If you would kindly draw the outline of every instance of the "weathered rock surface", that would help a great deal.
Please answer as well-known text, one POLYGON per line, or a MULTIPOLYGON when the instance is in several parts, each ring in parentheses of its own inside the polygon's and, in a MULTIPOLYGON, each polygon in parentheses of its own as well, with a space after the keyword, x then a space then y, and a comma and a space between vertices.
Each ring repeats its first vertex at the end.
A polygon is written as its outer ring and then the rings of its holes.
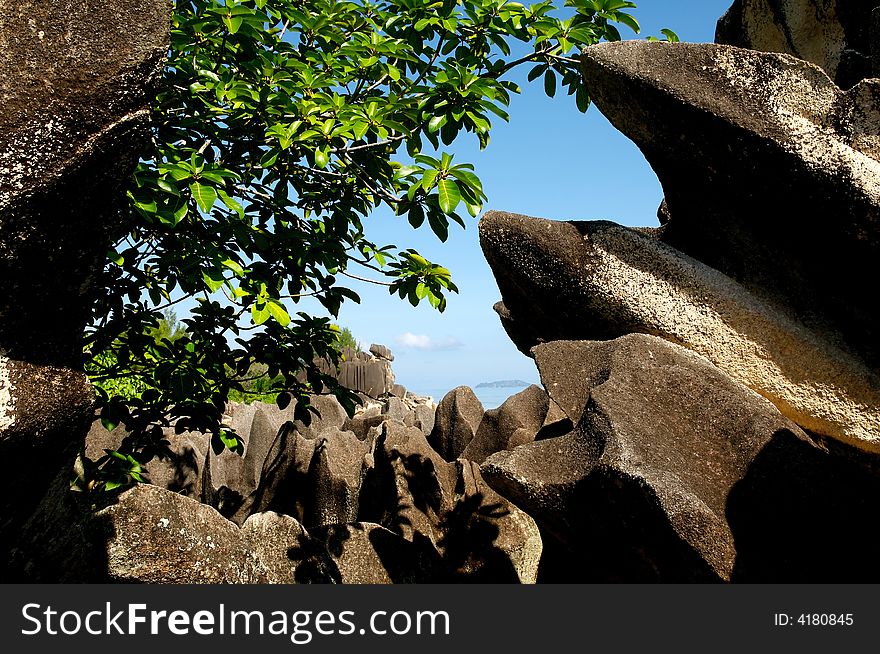
POLYGON ((0 5, 0 152, 0 279, 4 280, 0 306, 0 455, 5 461, 28 462, 9 466, 6 492, 0 502, 0 556, 22 522, 32 512, 62 462, 70 461, 90 423, 93 393, 82 371, 82 334, 91 307, 88 299, 94 274, 103 262, 111 235, 118 229, 118 212, 125 202, 123 193, 147 134, 149 105, 169 41, 169 5, 163 0, 60 2, 47 3, 24 0, 0 5))
POLYGON ((429 404, 416 404, 404 420, 404 424, 418 428, 424 433, 427 438, 433 431, 435 423, 435 415, 436 407, 429 404))
POLYGON ((437 406, 434 427, 428 439, 430 446, 447 461, 453 461, 459 457, 476 433, 484 414, 484 408, 472 389, 466 386, 460 386, 447 393, 437 406))
POLYGON ((297 569, 300 559, 291 555, 291 551, 296 550, 309 539, 309 535, 299 522, 291 516, 278 514, 273 512, 265 512, 252 515, 241 525, 241 533, 266 570, 268 583, 294 583, 297 569))
POLYGON ((873 0, 736 0, 719 21, 716 30, 716 42, 736 46, 769 52, 787 53, 820 66, 843 88, 849 88, 865 78, 877 76, 872 73, 872 36, 871 31, 872 11, 878 4, 873 0))
POLYGON ((327 360, 319 360, 314 363, 326 374, 335 376, 341 386, 375 399, 380 398, 390 393, 395 386, 394 375, 390 362, 394 358, 389 349, 384 346, 374 345, 380 353, 390 356, 390 360, 382 356, 375 356, 371 353, 357 352, 350 350, 344 350, 345 360, 341 362, 338 369, 327 360))
POLYGON ((696 353, 651 335, 631 335, 607 342, 558 342, 539 345, 535 352, 542 378, 553 398, 572 414, 582 413, 577 429, 566 436, 537 442, 491 456, 481 467, 488 484, 537 519, 540 525, 573 552, 567 571, 573 576, 592 581, 687 581, 834 578, 854 578, 855 569, 875 579, 880 571, 876 556, 880 548, 872 539, 869 515, 879 507, 878 478, 849 462, 824 453, 762 397, 745 388, 696 353), (857 493, 834 474, 846 467, 857 493), (810 521, 811 507, 816 510, 816 521, 810 521), (815 548, 816 537, 824 549, 815 548), (785 526, 771 524, 781 519, 785 526))
POLYGON ((121 495, 117 503, 96 513, 94 521, 105 529, 108 580, 120 582, 163 583, 265 583, 268 579, 267 571, 239 528, 210 507, 172 492, 147 484, 137 486, 121 495))
POLYGON ((490 455, 503 450, 510 450, 518 446, 534 441, 538 433, 544 425, 551 407, 549 395, 538 385, 531 385, 522 391, 508 398, 500 407, 486 411, 473 438, 464 449, 460 457, 480 464, 490 455))
POLYGON ((880 253, 880 178, 877 81, 868 80, 845 94, 816 66, 781 54, 772 54, 719 45, 626 42, 602 44, 585 49, 582 59, 584 75, 594 101, 612 123, 639 146, 662 182, 670 216, 661 236, 663 241, 736 279, 752 291, 794 313, 796 317, 833 342, 843 340, 875 369, 880 369, 880 333, 871 294, 865 292, 863 280, 873 278, 880 253))
POLYGON ((608 339, 634 332, 654 334, 698 352, 734 378, 770 399, 784 414, 804 428, 839 439, 861 449, 880 452, 880 379, 858 358, 824 339, 770 304, 761 300, 730 278, 656 240, 627 228, 605 222, 562 223, 491 211, 480 222, 480 243, 499 283, 507 313, 505 325, 520 349, 525 352, 538 343, 559 340, 608 339))
POLYGON ((359 493, 371 444, 359 440, 354 433, 328 428, 318 439, 308 439, 302 436, 293 423, 286 423, 279 431, 264 461, 258 486, 243 502, 231 517, 236 523, 242 523, 251 514, 272 511, 294 517, 307 528, 357 521, 359 493))
POLYGON ((303 542, 289 554, 297 560, 294 578, 297 583, 383 584, 400 583, 427 583, 444 581, 441 558, 430 544, 423 541, 411 542, 377 524, 367 523, 353 523, 325 527, 312 530, 309 540, 303 542))
POLYGON ((386 346, 379 344, 371 344, 369 350, 371 354, 378 358, 386 360, 392 362, 394 361, 394 357, 391 350, 386 346))

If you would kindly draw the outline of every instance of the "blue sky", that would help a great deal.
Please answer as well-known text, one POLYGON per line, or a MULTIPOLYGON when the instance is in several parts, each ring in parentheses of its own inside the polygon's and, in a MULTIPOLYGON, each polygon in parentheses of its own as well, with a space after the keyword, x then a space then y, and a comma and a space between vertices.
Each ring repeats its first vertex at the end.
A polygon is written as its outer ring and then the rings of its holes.
MULTIPOLYGON (((594 106, 584 115, 577 111, 573 98, 559 92, 553 100, 544 95, 541 83, 526 83, 527 68, 512 78, 522 86, 523 93, 512 98, 509 123, 495 120, 488 148, 480 153, 474 138, 467 134, 449 148, 458 162, 473 162, 489 199, 484 209, 497 209, 561 220, 607 219, 629 226, 656 224, 656 210, 663 195, 658 180, 635 145, 613 128, 594 106)), ((378 213, 367 220, 367 234, 377 242, 414 247, 426 257, 449 268, 461 294, 450 296, 447 310, 442 315, 426 305, 415 308, 379 287, 356 286, 362 304, 347 303, 340 312, 339 323, 350 328, 365 347, 374 342, 390 346, 395 354, 394 370, 398 381, 414 392, 436 395, 460 384, 473 386, 481 382, 517 378, 531 383, 539 380, 533 362, 519 352, 508 339, 491 307, 501 297, 478 243, 476 219, 469 219, 466 231, 453 226, 447 243, 440 243, 427 228, 414 232, 404 218, 396 218, 388 213, 378 213)), ((675 30, 683 41, 713 42, 716 22, 732 0, 634 0, 638 6, 632 12, 642 25, 642 36, 657 35, 664 26, 675 30)), ((620 28, 624 38, 638 38, 626 28, 620 28)))

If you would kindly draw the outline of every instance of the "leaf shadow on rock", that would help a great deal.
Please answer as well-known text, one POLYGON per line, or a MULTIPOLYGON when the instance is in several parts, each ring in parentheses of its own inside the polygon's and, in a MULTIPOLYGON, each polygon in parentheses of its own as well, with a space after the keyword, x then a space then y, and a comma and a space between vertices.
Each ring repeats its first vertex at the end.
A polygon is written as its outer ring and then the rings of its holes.
POLYGON ((366 470, 359 494, 359 512, 358 519, 363 522, 372 522, 383 526, 399 536, 403 536, 406 527, 412 526, 411 520, 405 516, 406 512, 411 506, 398 494, 396 473, 394 463, 399 457, 397 451, 386 448, 386 434, 384 429, 377 437, 373 452, 374 466, 366 470))
POLYGON ((170 452, 166 458, 171 468, 171 475, 167 487, 170 491, 190 497, 195 494, 197 486, 196 481, 199 477, 199 466, 195 450, 191 447, 185 447, 181 453, 170 452))
POLYGON ((439 525, 443 535, 438 542, 442 552, 443 561, 451 582, 484 583, 519 583, 518 575, 509 558, 496 544, 501 531, 497 522, 511 513, 502 503, 485 504, 485 495, 479 492, 468 496, 461 497, 450 510, 442 514, 439 525))
POLYGON ((409 547, 401 547, 402 543, 399 537, 387 531, 377 529, 370 532, 369 541, 389 577, 393 583, 434 583, 446 581, 443 562, 432 542, 425 535, 415 532, 409 547))
MULTIPOLYGON (((308 488, 308 475, 306 470, 301 470, 297 456, 297 441, 298 431, 294 422, 287 421, 279 429, 265 457, 257 487, 248 497, 242 499, 239 505, 228 517, 234 522, 240 525, 252 514, 270 511, 291 516, 303 523, 305 510, 304 504, 308 488)), ((205 471, 207 478, 202 478, 203 496, 212 492, 209 467, 206 462, 205 471)), ((210 498, 201 500, 216 507, 210 498)))
POLYGON ((297 544, 290 547, 287 552, 288 559, 297 563, 293 576, 293 582, 301 584, 342 584, 342 575, 334 558, 341 558, 344 550, 344 542, 350 538, 350 532, 347 526, 340 525, 329 528, 310 536, 304 534, 299 536, 297 544))

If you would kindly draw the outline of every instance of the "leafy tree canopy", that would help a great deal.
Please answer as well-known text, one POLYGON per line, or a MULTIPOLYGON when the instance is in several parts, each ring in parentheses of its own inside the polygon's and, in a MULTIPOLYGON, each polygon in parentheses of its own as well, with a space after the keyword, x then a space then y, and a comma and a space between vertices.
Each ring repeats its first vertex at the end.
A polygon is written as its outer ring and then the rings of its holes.
POLYGON ((327 318, 291 311, 304 297, 314 298, 334 317, 345 300, 359 301, 349 282, 370 276, 415 306, 424 300, 441 312, 454 285, 449 270, 402 246, 372 242, 365 233, 365 219, 382 204, 415 229, 425 225, 444 241, 451 223, 465 224, 464 215, 477 216, 486 197, 472 165, 457 160, 446 148, 467 132, 486 148, 493 121, 506 120, 510 96, 520 90, 507 76, 516 67, 529 66, 528 80, 540 80, 548 97, 564 88, 582 112, 590 105, 575 57, 578 49, 602 40, 620 40, 620 24, 638 32, 638 22, 625 11, 636 5, 620 0, 567 0, 562 8, 550 0, 529 6, 503 0, 175 0, 171 47, 157 101, 151 144, 134 175, 124 236, 113 245, 94 306, 93 322, 86 335, 87 366, 94 380, 135 379, 141 392, 134 396, 98 390, 108 424, 124 421, 139 430, 176 421, 178 428, 211 431, 217 447, 237 447, 236 437, 221 421, 229 391, 241 392, 255 366, 264 371, 281 403, 297 399, 298 417, 308 419, 308 394, 334 390, 346 404, 353 399, 311 364, 316 358, 338 359, 340 330, 327 318), (180 333, 161 334, 162 312, 191 297, 198 301, 180 333))

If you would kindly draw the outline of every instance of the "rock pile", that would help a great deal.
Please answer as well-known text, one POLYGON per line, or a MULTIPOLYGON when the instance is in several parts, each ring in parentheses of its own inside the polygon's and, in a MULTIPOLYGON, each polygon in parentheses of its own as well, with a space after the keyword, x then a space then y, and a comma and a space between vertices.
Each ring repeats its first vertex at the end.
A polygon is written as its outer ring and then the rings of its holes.
MULTIPOLYGON (((229 404, 226 420, 245 442, 243 455, 211 449, 209 434, 164 430, 165 451, 144 466, 150 483, 129 490, 95 513, 68 497, 61 502, 75 519, 75 527, 56 533, 61 480, 24 531, 28 547, 15 553, 16 568, 32 580, 94 581, 99 580, 160 583, 360 583, 470 581, 535 583, 542 550, 541 536, 533 519, 486 485, 475 462, 456 457, 446 460, 429 445, 428 438, 437 435, 434 400, 414 395, 399 386, 377 399, 366 397, 351 417, 333 396, 312 396, 310 403, 319 413, 308 425, 293 420, 294 405, 229 404), (81 552, 73 562, 65 553, 81 552)), ((510 399, 500 410, 485 412, 475 399, 474 428, 487 455, 520 441, 529 443, 544 426, 552 404, 551 421, 565 418, 540 387, 533 387, 510 399)), ((86 456, 95 460, 107 450, 118 449, 129 435, 123 425, 108 433, 97 420, 86 440, 86 456)), ((452 391, 440 404, 452 407, 458 394, 473 392, 464 388, 452 391)), ((374 345, 386 362, 392 359, 389 349, 374 345)))
MULTIPOLYGON (((568 434, 521 445, 484 458, 482 475, 495 490, 535 518, 545 539, 541 580, 626 581, 878 581, 880 546, 874 543, 872 517, 880 508, 880 364, 874 306, 866 289, 880 255, 880 123, 875 80, 867 79, 845 93, 817 66, 794 57, 722 45, 626 42, 595 45, 582 53, 583 72, 595 102, 614 125, 635 141, 659 176, 665 192, 660 229, 631 229, 605 222, 556 222, 492 211, 480 223, 481 243, 503 296, 496 309, 516 346, 535 359, 548 395, 575 426, 568 434)), ((867 3, 737 1, 718 28, 727 41, 811 57, 842 83, 866 51, 867 3), (785 47, 773 47, 773 29, 787 36, 785 47)))

